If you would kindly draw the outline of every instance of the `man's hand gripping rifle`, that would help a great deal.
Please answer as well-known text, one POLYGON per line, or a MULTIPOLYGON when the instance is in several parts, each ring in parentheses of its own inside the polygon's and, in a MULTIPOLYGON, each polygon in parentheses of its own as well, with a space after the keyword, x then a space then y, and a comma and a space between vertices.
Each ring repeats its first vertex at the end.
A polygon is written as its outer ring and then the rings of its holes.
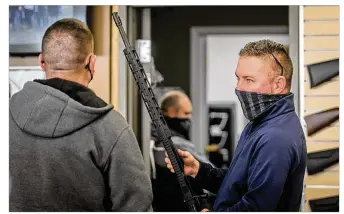
POLYGON ((200 203, 198 198, 203 196, 194 196, 191 188, 188 182, 187 178, 184 174, 182 161, 178 155, 174 147, 171 139, 171 135, 165 120, 161 112, 158 104, 152 89, 144 71, 143 67, 140 62, 138 55, 134 47, 131 46, 129 42, 126 34, 124 30, 119 16, 117 12, 112 13, 115 24, 118 28, 120 34, 122 38, 125 48, 123 51, 132 72, 140 93, 148 111, 151 118, 152 122, 156 129, 158 133, 158 139, 162 142, 164 147, 171 162, 175 172, 184 197, 184 201, 190 209, 188 210, 195 212, 200 211, 200 203))

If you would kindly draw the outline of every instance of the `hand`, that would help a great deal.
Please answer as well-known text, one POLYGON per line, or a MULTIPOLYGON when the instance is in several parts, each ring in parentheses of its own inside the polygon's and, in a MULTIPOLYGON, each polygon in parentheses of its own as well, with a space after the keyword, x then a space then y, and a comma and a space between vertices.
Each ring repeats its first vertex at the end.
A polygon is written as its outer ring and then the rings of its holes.
POLYGON ((204 209, 203 208, 201 212, 209 212, 209 209, 205 208, 204 209))
MULTIPOLYGON (((189 152, 178 149, 177 152, 179 156, 183 159, 184 165, 184 174, 188 176, 192 176, 194 179, 197 175, 199 170, 200 165, 199 161, 194 158, 189 152)), ((173 174, 174 172, 174 170, 172 165, 165 151, 166 158, 165 157, 165 161, 166 163, 168 168, 170 169, 173 174)))

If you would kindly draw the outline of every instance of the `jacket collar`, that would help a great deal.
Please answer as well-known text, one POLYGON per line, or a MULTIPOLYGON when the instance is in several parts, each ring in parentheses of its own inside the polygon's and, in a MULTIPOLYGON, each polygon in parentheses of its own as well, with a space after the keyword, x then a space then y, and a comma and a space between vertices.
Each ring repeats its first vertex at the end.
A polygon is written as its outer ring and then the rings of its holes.
POLYGON ((295 111, 294 100, 294 95, 295 94, 291 93, 290 94, 284 97, 277 101, 267 109, 260 115, 254 120, 251 122, 254 124, 260 124, 272 119, 278 116, 289 113, 290 112, 295 111))

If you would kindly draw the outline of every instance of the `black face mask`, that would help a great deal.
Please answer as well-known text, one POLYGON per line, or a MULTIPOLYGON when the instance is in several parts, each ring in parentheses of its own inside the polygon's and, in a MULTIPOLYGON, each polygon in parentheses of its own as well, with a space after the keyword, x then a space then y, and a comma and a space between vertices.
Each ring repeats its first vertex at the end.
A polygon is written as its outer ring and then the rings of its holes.
POLYGON ((184 137, 185 139, 190 140, 191 121, 189 118, 178 118, 176 117, 172 118, 166 117, 166 121, 169 128, 173 130, 184 137))
POLYGON ((90 56, 88 64, 85 65, 85 70, 86 68, 89 72, 91 76, 91 79, 88 81, 91 82, 93 78, 93 74, 90 69, 90 64, 91 56, 90 56))
POLYGON ((286 94, 281 95, 273 94, 267 94, 252 92, 235 90, 235 92, 239 99, 244 114, 247 119, 251 121, 253 120, 263 113, 263 112, 277 101, 282 98, 290 94, 286 94))

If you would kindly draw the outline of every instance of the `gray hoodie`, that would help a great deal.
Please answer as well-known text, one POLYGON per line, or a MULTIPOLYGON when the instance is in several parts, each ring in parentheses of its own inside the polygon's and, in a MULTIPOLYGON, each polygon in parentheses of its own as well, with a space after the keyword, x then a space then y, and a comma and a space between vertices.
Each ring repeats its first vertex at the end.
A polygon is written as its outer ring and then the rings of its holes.
MULTIPOLYGON (((86 106, 76 101, 60 90, 37 82, 27 82, 22 90, 13 96, 10 101, 9 135, 9 163, 12 188, 10 198, 10 211, 151 211, 152 191, 150 180, 145 170, 142 156, 137 141, 131 128, 120 114, 114 110, 112 105, 105 105, 99 108, 86 106)), ((67 82, 83 88, 76 83, 59 79, 62 85, 67 82)), ((83 95, 93 96, 94 92, 83 95)), ((84 91, 89 92, 90 90, 84 87, 84 91)))

